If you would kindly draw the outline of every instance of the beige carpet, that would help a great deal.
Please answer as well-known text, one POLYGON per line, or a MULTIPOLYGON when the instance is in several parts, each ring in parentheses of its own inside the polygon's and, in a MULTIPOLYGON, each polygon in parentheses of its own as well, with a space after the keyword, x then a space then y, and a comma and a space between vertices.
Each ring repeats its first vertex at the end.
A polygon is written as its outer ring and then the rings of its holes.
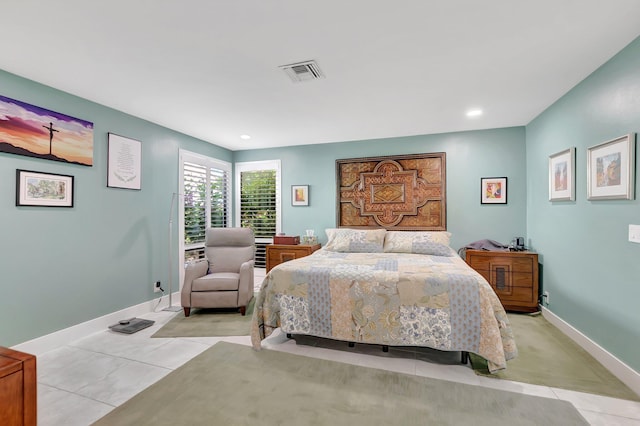
POLYGON ((237 309, 192 309, 189 317, 185 317, 183 311, 178 312, 175 317, 150 337, 205 337, 228 336, 242 336, 250 334, 251 320, 255 303, 256 297, 254 297, 247 308, 246 314, 242 316, 237 309))
POLYGON ((563 425, 584 425, 588 424, 569 402, 408 375, 268 350, 257 352, 246 346, 220 342, 102 418, 95 425, 347 425, 351 426, 394 425, 544 425, 557 424, 560 419, 563 425))
POLYGON ((517 358, 508 362, 506 370, 493 375, 488 374, 485 360, 471 353, 472 365, 477 374, 485 375, 491 377, 554 387, 636 401, 640 401, 640 397, 612 374, 588 353, 540 315, 516 314, 510 312, 509 316, 519 353, 517 358))

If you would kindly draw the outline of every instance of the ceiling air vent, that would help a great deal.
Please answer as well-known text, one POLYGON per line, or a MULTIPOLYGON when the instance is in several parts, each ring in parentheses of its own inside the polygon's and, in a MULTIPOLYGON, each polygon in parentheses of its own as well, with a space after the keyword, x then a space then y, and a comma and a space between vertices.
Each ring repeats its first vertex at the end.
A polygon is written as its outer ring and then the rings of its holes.
POLYGON ((296 63, 280 66, 279 68, 283 69, 293 82, 300 82, 317 79, 324 78, 324 75, 315 61, 311 60, 312 61, 307 61, 296 63))

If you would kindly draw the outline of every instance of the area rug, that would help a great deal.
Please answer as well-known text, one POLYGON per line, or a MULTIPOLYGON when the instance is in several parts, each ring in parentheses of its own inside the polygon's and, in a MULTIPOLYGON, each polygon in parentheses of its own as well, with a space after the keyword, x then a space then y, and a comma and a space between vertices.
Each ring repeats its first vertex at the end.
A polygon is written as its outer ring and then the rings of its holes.
POLYGON ((486 361, 477 355, 470 354, 472 365, 476 373, 485 376, 559 388, 631 400, 640 401, 639 396, 612 374, 587 352, 548 321, 541 315, 515 314, 508 314, 519 352, 518 357, 507 362, 507 369, 492 375, 488 373, 486 361))
POLYGON ((206 337, 229 336, 242 336, 250 334, 251 323, 256 297, 253 297, 247 308, 246 313, 243 317, 237 309, 192 309, 189 317, 185 317, 183 311, 178 312, 174 317, 151 337, 159 338, 176 337, 206 337))
POLYGON ((95 425, 347 425, 499 425, 534 425, 557 424, 560 418, 563 425, 584 425, 589 424, 569 402, 392 372, 269 350, 255 351, 248 346, 219 342, 204 352, 100 419, 95 425))

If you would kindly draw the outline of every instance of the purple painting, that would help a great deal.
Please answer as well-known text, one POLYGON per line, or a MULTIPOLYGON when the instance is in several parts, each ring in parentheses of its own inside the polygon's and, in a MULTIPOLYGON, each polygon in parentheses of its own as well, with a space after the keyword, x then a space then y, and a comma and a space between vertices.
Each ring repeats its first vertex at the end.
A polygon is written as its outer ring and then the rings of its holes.
POLYGON ((93 166, 93 123, 42 108, 9 98, 0 95, 0 151, 15 154, 88 166, 93 166))

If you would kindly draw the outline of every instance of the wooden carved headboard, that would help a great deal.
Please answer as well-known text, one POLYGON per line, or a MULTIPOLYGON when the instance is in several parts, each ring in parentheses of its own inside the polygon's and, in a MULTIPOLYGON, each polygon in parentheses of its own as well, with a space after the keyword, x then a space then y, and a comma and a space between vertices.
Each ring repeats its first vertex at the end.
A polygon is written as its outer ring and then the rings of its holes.
POLYGON ((336 160, 337 186, 337 223, 338 227, 361 228, 383 228, 397 230, 446 230, 446 153, 436 153, 345 159, 336 160))

